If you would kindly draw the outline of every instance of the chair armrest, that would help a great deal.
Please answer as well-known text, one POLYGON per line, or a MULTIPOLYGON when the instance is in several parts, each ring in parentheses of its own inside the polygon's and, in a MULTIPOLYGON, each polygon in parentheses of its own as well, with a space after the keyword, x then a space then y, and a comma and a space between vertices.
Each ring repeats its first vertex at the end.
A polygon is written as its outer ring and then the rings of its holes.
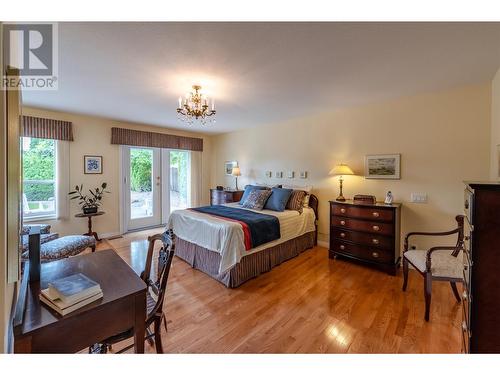
POLYGON ((408 246, 409 238, 412 236, 446 236, 454 234, 459 233, 461 229, 460 228, 456 228, 456 229, 444 232, 410 232, 406 234, 404 241, 404 250, 402 251, 406 252, 408 250, 408 246))
POLYGON ((429 249, 426 254, 426 271, 430 273, 431 267, 431 257, 433 252, 438 251, 453 251, 452 256, 457 257, 459 252, 460 248, 456 246, 437 246, 429 249))

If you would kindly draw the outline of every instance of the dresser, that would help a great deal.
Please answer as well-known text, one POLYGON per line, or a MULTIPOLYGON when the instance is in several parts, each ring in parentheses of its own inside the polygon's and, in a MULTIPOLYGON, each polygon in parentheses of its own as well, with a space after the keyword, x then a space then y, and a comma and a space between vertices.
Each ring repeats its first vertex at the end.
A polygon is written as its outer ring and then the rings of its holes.
POLYGON ((240 190, 224 190, 210 189, 210 205, 216 205, 235 202, 239 202, 244 192, 244 191, 240 190))
POLYGON ((481 183, 467 182, 465 190, 464 207, 466 219, 464 223, 464 286, 462 296, 462 332, 463 344, 462 351, 466 353, 500 353, 500 212, 500 183, 481 183))
POLYGON ((400 260, 400 213, 401 205, 396 203, 388 206, 382 203, 370 204, 359 204, 348 200, 344 202, 330 201, 330 239, 329 258, 339 256, 349 258, 384 270, 394 276, 400 260))

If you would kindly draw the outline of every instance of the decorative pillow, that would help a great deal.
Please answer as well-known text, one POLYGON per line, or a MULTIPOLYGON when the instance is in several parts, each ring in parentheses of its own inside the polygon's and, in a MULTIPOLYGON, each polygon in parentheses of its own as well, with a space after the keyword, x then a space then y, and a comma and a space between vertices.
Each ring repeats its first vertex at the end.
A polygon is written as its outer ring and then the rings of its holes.
POLYGON ((284 184, 283 187, 284 188, 298 190, 302 190, 306 192, 306 194, 304 198, 304 207, 309 207, 309 201, 311 192, 313 188, 313 186, 307 185, 308 186, 289 185, 284 184))
POLYGON ((306 192, 302 190, 293 190, 288 201, 286 205, 286 209, 293 210, 297 210, 300 214, 303 211, 304 199, 306 192))
POLYGON ((261 190, 253 189, 255 190, 251 190, 245 202, 244 202, 242 207, 257 210, 262 210, 272 192, 270 191, 272 190, 261 190))
POLYGON ((265 186, 250 185, 246 185, 245 188, 245 190, 239 202, 240 205, 243 205, 248 197, 248 196, 252 190, 269 190, 271 189, 265 186))
POLYGON ((272 192, 266 203, 264 208, 267 209, 280 212, 284 211, 287 203, 293 191, 292 189, 272 188, 272 192))

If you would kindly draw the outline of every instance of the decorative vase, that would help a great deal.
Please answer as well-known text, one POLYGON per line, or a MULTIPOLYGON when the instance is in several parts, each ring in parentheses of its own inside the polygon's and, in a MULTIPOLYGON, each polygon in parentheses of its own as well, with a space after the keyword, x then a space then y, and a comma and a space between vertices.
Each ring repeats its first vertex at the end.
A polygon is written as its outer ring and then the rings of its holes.
POLYGON ((84 208, 83 209, 83 213, 86 214, 90 214, 97 213, 98 207, 86 207, 84 208))

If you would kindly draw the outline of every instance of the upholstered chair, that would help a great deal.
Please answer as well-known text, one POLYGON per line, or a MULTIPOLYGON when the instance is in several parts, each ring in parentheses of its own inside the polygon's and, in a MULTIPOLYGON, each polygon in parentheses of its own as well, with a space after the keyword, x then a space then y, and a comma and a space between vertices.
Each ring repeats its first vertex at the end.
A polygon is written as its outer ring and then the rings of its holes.
POLYGON ((432 286, 433 281, 449 281, 456 301, 460 302, 460 296, 457 289, 456 282, 463 282, 463 260, 462 256, 464 233, 464 216, 456 215, 457 228, 446 232, 411 232, 406 235, 404 243, 403 258, 403 272, 404 278, 402 291, 406 291, 408 280, 409 265, 411 264, 424 278, 425 316, 425 320, 429 322, 432 286), (453 246, 439 246, 433 247, 428 250, 409 249, 409 237, 420 236, 449 236, 457 235, 457 243, 453 246))

